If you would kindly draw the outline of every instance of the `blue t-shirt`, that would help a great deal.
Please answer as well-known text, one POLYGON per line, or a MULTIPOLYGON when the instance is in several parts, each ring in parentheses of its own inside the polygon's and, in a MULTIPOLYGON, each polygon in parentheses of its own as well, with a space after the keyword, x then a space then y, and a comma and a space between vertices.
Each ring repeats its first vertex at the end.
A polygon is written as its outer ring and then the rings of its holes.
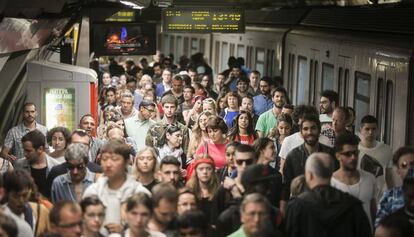
POLYGON ((233 120, 239 113, 239 111, 226 111, 224 116, 223 118, 225 121, 229 129, 232 127, 233 120))

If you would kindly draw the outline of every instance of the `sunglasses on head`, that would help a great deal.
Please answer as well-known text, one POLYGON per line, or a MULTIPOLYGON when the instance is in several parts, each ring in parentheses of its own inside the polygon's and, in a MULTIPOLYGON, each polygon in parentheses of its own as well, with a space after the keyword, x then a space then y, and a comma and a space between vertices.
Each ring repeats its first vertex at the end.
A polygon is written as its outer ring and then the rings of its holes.
POLYGON ((254 160, 254 159, 241 160, 237 160, 237 158, 235 161, 237 165, 242 165, 244 162, 246 165, 247 166, 253 164, 254 160))
POLYGON ((74 165, 68 162, 67 163, 67 169, 70 170, 74 170, 75 168, 79 170, 81 170, 85 168, 85 165, 83 164, 74 165))

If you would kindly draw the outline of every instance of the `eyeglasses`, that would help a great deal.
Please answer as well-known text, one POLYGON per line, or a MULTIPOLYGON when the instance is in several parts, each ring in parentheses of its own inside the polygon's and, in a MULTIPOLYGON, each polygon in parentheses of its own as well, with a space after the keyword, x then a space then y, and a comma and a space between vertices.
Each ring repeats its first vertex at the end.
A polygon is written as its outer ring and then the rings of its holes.
POLYGON ((237 158, 235 161, 237 165, 242 165, 244 162, 246 166, 253 164, 254 160, 254 159, 241 160, 237 160, 237 158))
POLYGON ((249 212, 247 213, 243 213, 250 218, 252 218, 256 216, 260 217, 258 218, 263 218, 267 216, 268 214, 265 212, 249 212))
POLYGON ((351 157, 353 155, 358 156, 359 154, 359 150, 355 150, 351 151, 341 152, 339 154, 343 155, 347 157, 351 157))
POLYGON ((81 170, 85 168, 85 164, 82 164, 74 165, 68 162, 67 163, 67 169, 70 170, 74 170, 76 167, 76 169, 81 170))
POLYGON ((83 222, 81 221, 78 222, 66 224, 59 224, 58 227, 63 228, 72 228, 76 226, 82 226, 83 222))
POLYGON ((149 108, 144 106, 143 108, 152 113, 153 112, 155 112, 155 109, 149 109, 149 108))

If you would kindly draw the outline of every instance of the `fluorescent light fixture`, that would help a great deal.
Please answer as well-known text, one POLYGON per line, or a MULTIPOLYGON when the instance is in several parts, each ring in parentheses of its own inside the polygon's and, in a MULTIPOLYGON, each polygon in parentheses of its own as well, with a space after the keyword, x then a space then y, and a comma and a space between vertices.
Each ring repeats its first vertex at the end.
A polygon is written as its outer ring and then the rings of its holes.
POLYGON ((148 7, 149 7, 151 0, 120 0, 119 2, 125 5, 134 9, 142 9, 148 7))

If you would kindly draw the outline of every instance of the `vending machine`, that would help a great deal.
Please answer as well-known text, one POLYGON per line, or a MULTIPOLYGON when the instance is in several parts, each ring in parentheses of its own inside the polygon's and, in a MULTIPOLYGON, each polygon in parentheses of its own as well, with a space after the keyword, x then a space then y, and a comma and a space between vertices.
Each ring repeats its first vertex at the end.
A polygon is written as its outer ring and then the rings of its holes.
POLYGON ((63 126, 68 128, 72 131, 77 128, 80 117, 86 114, 92 114, 97 125, 98 117, 98 84, 97 75, 95 71, 91 69, 83 67, 60 63, 44 61, 31 61, 27 63, 27 97, 26 101, 36 103, 38 114, 38 121, 43 124, 49 129, 58 126, 63 126))

